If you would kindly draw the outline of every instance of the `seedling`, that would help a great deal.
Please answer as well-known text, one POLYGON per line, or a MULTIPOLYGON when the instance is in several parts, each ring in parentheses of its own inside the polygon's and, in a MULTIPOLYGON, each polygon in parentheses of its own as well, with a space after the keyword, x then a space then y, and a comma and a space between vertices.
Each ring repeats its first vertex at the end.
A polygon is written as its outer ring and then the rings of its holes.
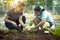
POLYGON ((52 34, 57 36, 60 37, 60 26, 57 26, 53 31, 49 28, 46 29, 49 30, 52 34))
POLYGON ((12 30, 13 33, 17 33, 19 31, 15 29, 12 30))
POLYGON ((33 22, 31 20, 29 23, 29 26, 32 26, 33 24, 33 22))
POLYGON ((30 32, 35 33, 35 31, 37 30, 34 29, 30 30, 30 32))
POLYGON ((8 33, 10 31, 8 30, 4 30, 4 33, 8 33))

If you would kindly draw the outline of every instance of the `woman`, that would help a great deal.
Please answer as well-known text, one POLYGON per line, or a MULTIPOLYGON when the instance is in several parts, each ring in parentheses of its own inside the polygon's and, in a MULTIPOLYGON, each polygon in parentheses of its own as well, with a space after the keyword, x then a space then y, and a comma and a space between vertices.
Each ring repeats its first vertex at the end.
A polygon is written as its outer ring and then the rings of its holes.
POLYGON ((25 25, 26 19, 24 15, 23 17, 23 10, 25 6, 26 5, 22 2, 18 2, 18 5, 15 7, 9 10, 5 16, 4 15, 5 25, 6 27, 11 30, 12 29, 22 30, 23 28, 23 27, 27 26, 25 25))

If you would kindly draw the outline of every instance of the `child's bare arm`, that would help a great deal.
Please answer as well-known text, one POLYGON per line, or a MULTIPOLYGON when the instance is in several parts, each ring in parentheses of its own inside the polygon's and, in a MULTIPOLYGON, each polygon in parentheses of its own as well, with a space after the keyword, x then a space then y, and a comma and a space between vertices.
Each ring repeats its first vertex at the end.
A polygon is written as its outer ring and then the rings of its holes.
POLYGON ((36 16, 32 21, 35 25, 36 26, 40 21, 36 16))
POLYGON ((35 27, 36 28, 43 25, 46 21, 46 19, 42 19, 42 21, 38 23, 35 27))

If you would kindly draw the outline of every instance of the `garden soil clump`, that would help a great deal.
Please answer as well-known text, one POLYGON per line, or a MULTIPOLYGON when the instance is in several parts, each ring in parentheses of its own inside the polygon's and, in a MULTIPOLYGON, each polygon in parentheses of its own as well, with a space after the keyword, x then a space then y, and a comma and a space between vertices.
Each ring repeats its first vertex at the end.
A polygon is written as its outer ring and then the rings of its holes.
POLYGON ((19 32, 21 31, 16 32, 8 31, 10 32, 5 32, 1 30, 0 31, 0 40, 60 40, 60 37, 57 37, 49 33, 44 33, 44 31, 43 30, 39 30, 34 32, 19 32))

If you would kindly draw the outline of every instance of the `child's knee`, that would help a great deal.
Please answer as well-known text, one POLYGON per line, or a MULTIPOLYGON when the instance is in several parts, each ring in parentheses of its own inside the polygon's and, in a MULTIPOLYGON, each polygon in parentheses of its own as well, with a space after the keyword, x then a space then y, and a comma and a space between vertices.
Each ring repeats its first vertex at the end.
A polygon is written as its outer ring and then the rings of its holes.
POLYGON ((43 24, 43 29, 47 27, 49 28, 50 26, 51 25, 47 22, 45 22, 44 26, 43 24))
POLYGON ((49 27, 51 25, 47 22, 45 22, 44 26, 48 26, 49 27))
POLYGON ((55 29, 55 25, 52 25, 51 28, 53 31, 55 29))

